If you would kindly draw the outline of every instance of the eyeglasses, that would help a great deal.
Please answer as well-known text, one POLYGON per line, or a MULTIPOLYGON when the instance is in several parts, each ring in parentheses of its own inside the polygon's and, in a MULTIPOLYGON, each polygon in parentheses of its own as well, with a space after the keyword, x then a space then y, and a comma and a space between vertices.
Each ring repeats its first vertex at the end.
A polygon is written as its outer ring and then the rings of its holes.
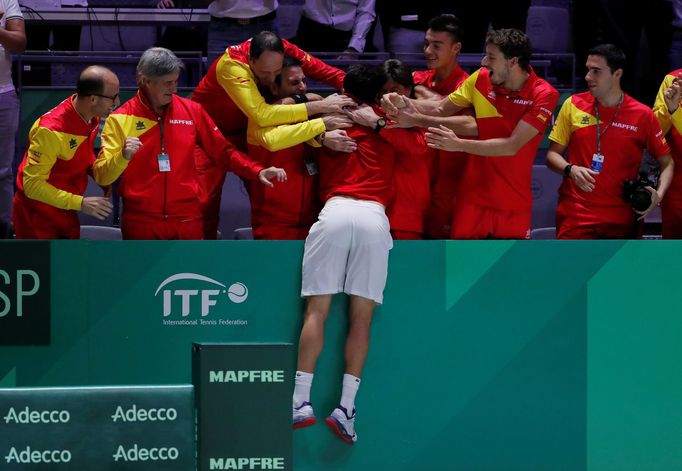
POLYGON ((113 97, 111 96, 104 95, 98 94, 92 94, 90 95, 95 96, 105 98, 112 100, 112 102, 114 102, 119 98, 119 94, 114 95, 113 97))

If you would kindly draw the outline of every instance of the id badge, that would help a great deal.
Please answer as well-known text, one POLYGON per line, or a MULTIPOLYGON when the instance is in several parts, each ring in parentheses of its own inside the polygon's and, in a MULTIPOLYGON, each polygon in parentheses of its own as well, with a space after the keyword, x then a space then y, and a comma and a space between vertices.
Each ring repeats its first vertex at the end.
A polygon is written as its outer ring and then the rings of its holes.
POLYGON ((594 153, 593 156, 591 164, 591 168, 594 172, 599 173, 602 171, 603 167, 604 157, 602 154, 598 153, 594 153))
POLYGON ((306 157, 304 163, 305 161, 305 166, 309 175, 314 176, 318 174, 318 169, 316 161, 312 158, 311 158, 306 157))
POLYGON ((161 172, 170 172, 171 170, 169 155, 165 153, 159 153, 157 157, 158 164, 160 173, 161 172))

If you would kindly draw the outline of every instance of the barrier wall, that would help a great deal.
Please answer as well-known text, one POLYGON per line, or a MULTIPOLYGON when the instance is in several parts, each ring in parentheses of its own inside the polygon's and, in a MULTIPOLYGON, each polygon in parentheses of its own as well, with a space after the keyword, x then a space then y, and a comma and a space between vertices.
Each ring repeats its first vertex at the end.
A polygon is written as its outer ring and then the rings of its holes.
MULTIPOLYGON (((606 241, 589 243, 546 241, 397 242, 391 256, 386 301, 376 312, 370 353, 357 402, 359 443, 350 448, 320 425, 294 433, 295 470, 433 469, 492 470, 662 470, 678 469, 682 459, 682 380, 678 278, 682 259, 680 242, 606 241)), ((7 254, 38 254, 36 247, 49 245, 49 269, 36 269, 42 285, 50 278, 51 319, 50 346, 0 346, 0 386, 29 386, 190 383, 192 342, 298 342, 302 303, 299 298, 301 242, 95 242, 61 241, 38 243, 13 241, 0 243, 0 291, 0 330, 17 311, 5 301, 15 299, 17 272, 22 269, 21 259, 7 254)), ((311 395, 319 417, 327 415, 339 400, 346 301, 338 295, 329 318, 325 345, 311 395)), ((33 291, 30 276, 22 285, 21 293, 33 291)), ((35 313, 24 311, 21 318, 30 320, 35 313)))

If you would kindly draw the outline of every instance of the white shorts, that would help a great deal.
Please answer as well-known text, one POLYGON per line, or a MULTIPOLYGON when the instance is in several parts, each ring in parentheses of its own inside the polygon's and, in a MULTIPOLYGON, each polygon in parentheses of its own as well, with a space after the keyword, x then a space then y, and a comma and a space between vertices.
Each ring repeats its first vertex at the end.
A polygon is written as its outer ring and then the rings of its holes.
POLYGON ((302 270, 302 296, 333 294, 342 292, 370 299, 381 305, 387 277, 388 255, 393 243, 390 233, 389 223, 383 206, 375 202, 339 197, 335 197, 327 201, 319 216, 318 221, 313 225, 305 242, 302 270))

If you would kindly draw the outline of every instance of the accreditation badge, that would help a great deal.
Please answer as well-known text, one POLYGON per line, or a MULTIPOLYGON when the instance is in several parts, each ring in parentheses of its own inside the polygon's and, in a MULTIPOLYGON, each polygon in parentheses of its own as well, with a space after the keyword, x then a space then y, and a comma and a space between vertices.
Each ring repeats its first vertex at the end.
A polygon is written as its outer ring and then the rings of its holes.
POLYGON ((158 165, 160 173, 161 172, 170 172, 171 170, 169 155, 165 153, 159 153, 157 157, 158 165))
POLYGON ((591 165, 591 170, 592 170, 597 173, 599 173, 603 170, 604 157, 605 156, 598 152, 593 154, 591 165))

